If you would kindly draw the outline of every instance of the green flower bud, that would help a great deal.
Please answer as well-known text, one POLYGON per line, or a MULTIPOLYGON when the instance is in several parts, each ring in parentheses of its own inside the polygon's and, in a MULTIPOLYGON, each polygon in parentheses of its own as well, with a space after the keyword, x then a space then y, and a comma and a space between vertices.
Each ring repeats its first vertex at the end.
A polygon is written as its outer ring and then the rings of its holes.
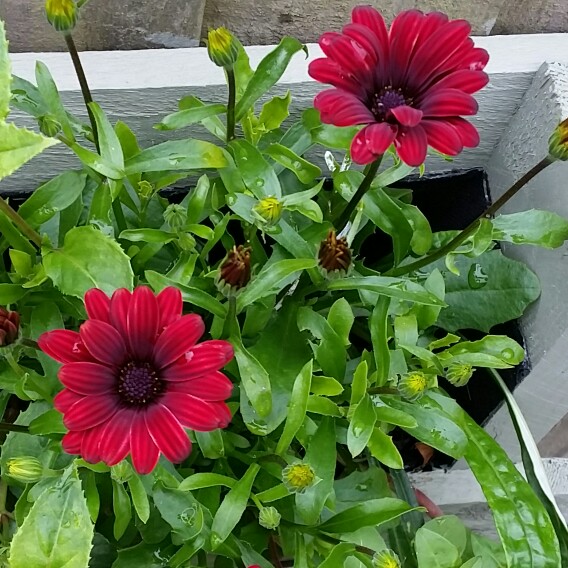
POLYGON ((385 549, 381 551, 376 553, 373 557, 372 564, 373 562, 373 568, 401 568, 400 560, 397 554, 393 551, 389 549, 385 549))
POLYGON ((282 478, 284 484, 290 493, 303 493, 307 489, 320 481, 316 476, 315 472, 309 464, 305 464, 301 462, 297 462, 286 467, 282 472, 282 478))
POLYGON ((549 140, 549 155, 557 160, 566 161, 568 160, 568 117, 558 125, 552 134, 549 140))
POLYGON ((133 474, 133 471, 131 465, 125 459, 117 464, 111 467, 111 478, 120 483, 124 483, 130 480, 133 474))
POLYGON ((269 530, 274 530, 280 525, 281 515, 275 507, 270 506, 268 507, 264 507, 260 510, 259 517, 259 524, 263 527, 269 530))
POLYGON ((74 0, 46 0, 45 7, 48 21, 57 31, 64 32, 69 32, 75 27, 78 17, 78 11, 74 0))
POLYGON ((238 43, 232 33, 224 27, 209 30, 208 35, 207 44, 208 54, 212 62, 219 67, 232 68, 234 64, 237 60, 239 49, 238 43))
POLYGON ((178 233, 178 243, 182 250, 190 252, 194 250, 196 245, 196 241, 194 237, 189 233, 178 233))
POLYGON ((437 385, 437 379, 435 375, 430 375, 418 370, 403 375, 400 379, 398 385, 398 392, 405 398, 412 400, 417 400, 429 389, 437 385))
POLYGON ((138 193, 140 197, 147 200, 151 198, 155 192, 155 190, 151 183, 145 180, 143 180, 138 183, 138 193))
POLYGON ((38 118, 39 129, 41 133, 48 137, 55 137, 61 130, 61 124, 56 120, 54 116, 50 115, 45 115, 38 118))
POLYGON ((461 387, 466 385, 472 376, 474 371, 472 365, 455 363, 449 365, 446 371, 445 377, 450 383, 457 387, 461 387))
POLYGON ((7 474, 11 477, 23 483, 34 483, 38 481, 42 478, 44 471, 44 466, 38 459, 32 456, 22 456, 7 460, 7 474))
POLYGON ((173 231, 178 231, 182 229, 185 225, 187 220, 187 214, 186 209, 182 206, 178 204, 172 204, 167 207, 164 213, 164 218, 165 220, 173 231))
POLYGON ((253 211, 260 220, 267 226, 272 226, 279 222, 282 215, 283 205, 276 197, 271 196, 262 199, 254 206, 253 211))

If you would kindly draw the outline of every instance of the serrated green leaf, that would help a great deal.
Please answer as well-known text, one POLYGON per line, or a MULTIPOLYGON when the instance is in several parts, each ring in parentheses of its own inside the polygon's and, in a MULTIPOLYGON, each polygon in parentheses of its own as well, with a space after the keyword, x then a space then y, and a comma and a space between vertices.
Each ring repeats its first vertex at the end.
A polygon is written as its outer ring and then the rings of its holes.
POLYGON ((279 128, 284 120, 289 116, 289 108, 291 100, 291 92, 289 91, 282 97, 276 96, 264 104, 259 115, 259 126, 262 126, 265 131, 270 131, 279 128))

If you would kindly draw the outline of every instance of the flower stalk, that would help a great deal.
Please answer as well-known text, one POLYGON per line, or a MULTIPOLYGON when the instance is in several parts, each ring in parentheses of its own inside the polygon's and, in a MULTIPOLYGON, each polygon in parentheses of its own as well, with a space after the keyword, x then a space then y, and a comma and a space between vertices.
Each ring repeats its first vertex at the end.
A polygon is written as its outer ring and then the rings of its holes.
POLYGON ((499 198, 455 237, 447 244, 428 255, 412 263, 394 268, 385 273, 386 276, 402 276, 420 269, 444 257, 455 250, 470 236, 475 233, 482 221, 491 217, 539 173, 555 161, 552 157, 547 156, 524 175, 516 182, 499 198))
POLYGON ((41 247, 41 236, 12 208, 4 198, 0 198, 0 211, 6 215, 31 242, 39 248, 41 247))
POLYGON ((227 120, 227 143, 228 143, 235 138, 235 118, 236 96, 236 83, 234 70, 232 67, 226 69, 228 88, 227 120))

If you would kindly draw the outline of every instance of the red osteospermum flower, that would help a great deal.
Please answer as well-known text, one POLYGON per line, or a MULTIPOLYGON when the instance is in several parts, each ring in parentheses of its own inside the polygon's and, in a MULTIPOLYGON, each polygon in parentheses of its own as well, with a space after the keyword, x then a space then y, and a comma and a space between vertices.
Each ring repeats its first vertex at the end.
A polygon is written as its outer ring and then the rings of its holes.
POLYGON ((197 344, 205 329, 201 317, 195 314, 182 315, 182 298, 179 290, 169 286, 156 296, 148 287, 140 286, 132 293, 125 289, 117 290, 110 299, 99 289, 89 290, 85 296, 85 305, 89 320, 82 324, 79 331, 57 330, 42 334, 38 341, 40 348, 47 354, 63 364, 58 375, 65 388, 55 396, 54 405, 64 416, 63 421, 69 432, 63 437, 63 448, 67 453, 80 455, 91 463, 102 461, 110 466, 118 463, 130 453, 134 468, 141 474, 152 472, 161 453, 171 462, 180 462, 190 454, 191 444, 184 427, 199 431, 208 431, 227 426, 232 416, 224 401, 231 395, 232 382, 218 371, 233 358, 233 349, 229 342, 213 339, 197 344))
POLYGON ((464 20, 449 20, 446 15, 436 12, 425 14, 416 10, 404 11, 397 16, 388 31, 381 14, 369 5, 353 9, 351 23, 345 26, 341 33, 328 32, 321 36, 319 43, 326 57, 314 60, 309 67, 309 74, 318 81, 336 87, 319 93, 313 104, 321 112, 321 121, 338 126, 367 125, 353 138, 350 155, 357 164, 368 164, 384 153, 393 142, 401 160, 411 166, 419 166, 425 161, 428 145, 446 155, 457 155, 465 147, 476 147, 479 142, 478 131, 462 116, 475 115, 479 106, 471 95, 487 85, 488 77, 482 70, 490 58, 484 49, 474 47, 470 24, 464 20))

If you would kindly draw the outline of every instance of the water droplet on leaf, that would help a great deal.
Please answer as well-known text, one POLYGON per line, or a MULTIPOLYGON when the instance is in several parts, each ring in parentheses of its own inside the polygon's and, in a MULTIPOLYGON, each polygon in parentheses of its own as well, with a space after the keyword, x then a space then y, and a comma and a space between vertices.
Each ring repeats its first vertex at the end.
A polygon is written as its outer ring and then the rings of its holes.
POLYGON ((487 284, 488 276, 479 263, 475 263, 471 265, 468 274, 468 283, 471 289, 479 289, 483 287, 487 284))

